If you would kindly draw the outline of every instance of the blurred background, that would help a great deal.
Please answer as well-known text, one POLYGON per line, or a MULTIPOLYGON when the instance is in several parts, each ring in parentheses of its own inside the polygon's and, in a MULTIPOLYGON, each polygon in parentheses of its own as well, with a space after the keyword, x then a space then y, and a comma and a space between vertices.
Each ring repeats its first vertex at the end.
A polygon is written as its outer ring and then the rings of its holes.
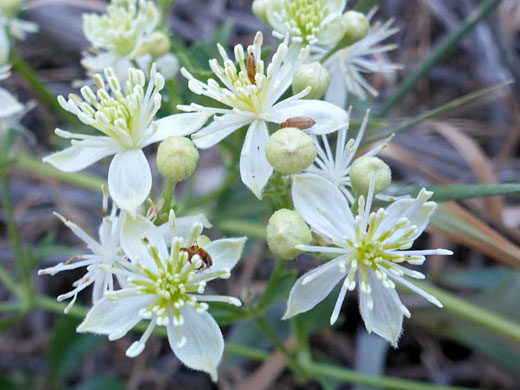
MULTIPOLYGON (((430 185, 520 182, 520 1, 505 0, 459 42, 447 47, 413 87, 397 100, 392 100, 404 80, 431 59, 437 48, 460 31, 461 27, 485 1, 471 0, 382 0, 375 20, 394 18, 400 32, 385 42, 399 45, 388 57, 404 69, 390 76, 374 75, 369 81, 381 92, 378 98, 368 102, 350 100, 359 119, 367 106, 386 114, 379 132, 390 132, 407 124, 408 132, 397 135, 382 156, 393 167, 394 177, 404 184, 430 185), (477 99, 411 127, 410 120, 465 95, 510 81, 477 99)), ((51 298, 40 300, 29 312, 18 315, 0 312, 0 389, 217 389, 221 390, 302 389, 360 389, 369 388, 335 381, 302 385, 286 370, 284 359, 250 322, 242 321, 224 328, 229 348, 222 363, 218 385, 212 384, 207 375, 185 370, 171 352, 166 339, 152 336, 145 351, 135 360, 123 356, 136 334, 112 343, 101 337, 75 334, 79 318, 61 314, 62 306, 55 306, 53 297, 69 290, 70 285, 80 274, 71 273, 52 277, 33 277, 36 291, 51 298), (239 347, 254 347, 248 357, 239 347)), ((21 240, 39 268, 49 266, 84 251, 81 244, 51 212, 57 211, 95 235, 101 216, 101 197, 96 180, 59 179, 50 168, 35 175, 34 163, 60 145, 53 133, 55 126, 71 130, 27 75, 36 75, 53 95, 72 93, 71 82, 87 78, 79 62, 89 45, 82 33, 82 12, 104 12, 107 3, 100 0, 31 0, 23 18, 37 23, 41 31, 15 44, 15 61, 12 76, 1 84, 24 102, 38 103, 21 121, 26 130, 17 141, 19 158, 10 167, 10 189, 21 240), (23 72, 27 64, 35 73, 23 72)), ((409 295, 402 297, 414 316, 404 324, 405 332, 396 351, 376 336, 367 336, 359 317, 356 299, 347 299, 340 325, 327 327, 331 302, 300 320, 312 329, 311 345, 318 356, 369 375, 386 375, 428 382, 489 389, 520 389, 520 345, 409 295)), ((520 197, 511 195, 443 204, 419 246, 452 249, 456 255, 446 258, 432 256, 423 267, 431 281, 467 300, 520 323, 520 228, 520 197)), ((168 18, 177 48, 186 43, 186 53, 208 70, 207 59, 215 56, 216 41, 249 44, 259 29, 271 44, 276 43, 268 28, 252 14, 250 0, 178 0, 168 18)), ((258 240, 250 239, 245 256, 233 281, 222 282, 220 289, 250 302, 261 294, 273 264, 262 239, 263 230, 251 228, 246 220, 264 223, 264 209, 241 185, 217 198, 210 219, 223 235, 247 233, 258 240)), ((198 173, 187 185, 195 196, 209 195, 224 181, 226 172, 216 149, 202 152, 198 173)), ((15 273, 12 251, 6 233, 4 207, 0 212, 0 264, 15 273)), ((287 324, 277 321, 285 307, 281 297, 267 314, 290 350, 295 346, 287 324)), ((318 264, 314 258, 302 256, 290 266, 300 273, 318 264)), ((99 163, 88 172, 103 177, 108 167, 99 163)), ((180 99, 189 97, 184 80, 178 79, 180 99)), ((10 301, 8 291, 0 284, 0 301, 10 301)), ((83 295, 77 301, 89 304, 89 294, 83 295)))

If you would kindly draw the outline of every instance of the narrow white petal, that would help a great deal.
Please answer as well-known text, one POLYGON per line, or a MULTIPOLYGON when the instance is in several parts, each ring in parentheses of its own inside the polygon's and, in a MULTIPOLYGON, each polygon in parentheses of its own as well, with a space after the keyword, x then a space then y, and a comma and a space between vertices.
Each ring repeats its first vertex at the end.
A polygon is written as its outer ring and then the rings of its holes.
POLYGON ((169 116, 156 121, 157 128, 155 132, 146 142, 144 146, 146 146, 153 143, 162 141, 168 137, 173 136, 188 136, 201 128, 209 118, 209 114, 206 112, 194 112, 192 113, 182 113, 169 116))
POLYGON ((165 222, 165 223, 159 226, 159 228, 164 238, 165 242, 169 244, 174 236, 181 237, 187 237, 190 235, 193 224, 199 223, 203 225, 205 229, 213 227, 212 225, 205 215, 200 212, 199 214, 182 217, 175 217, 175 227, 173 231, 172 230, 169 222, 165 222))
POLYGON ((317 100, 298 100, 287 103, 281 102, 274 106, 271 112, 271 120, 280 123, 290 118, 297 117, 307 117, 312 119, 317 123, 312 127, 305 130, 306 133, 318 135, 334 132, 347 126, 349 122, 349 116, 346 111, 331 103, 317 100))
POLYGON ((219 117, 207 126, 192 135, 192 138, 197 148, 204 149, 211 147, 218 143, 236 130, 248 125, 252 122, 252 118, 232 114, 229 114, 219 117))
POLYGON ((269 179, 273 171, 272 167, 267 160, 265 154, 265 149, 269 136, 265 122, 259 120, 252 123, 248 129, 242 150, 240 161, 240 172, 243 183, 254 193, 257 198, 261 199, 262 195, 262 190, 269 179))
POLYGON ((302 174, 293 176, 292 185, 292 197, 296 211, 298 211, 309 225, 320 234, 333 240, 342 241, 345 236, 354 238, 354 219, 347 201, 337 187, 329 181, 319 176, 312 174, 302 174))
POLYGON ((328 69, 331 76, 331 80, 328 88, 325 94, 325 101, 329 102, 341 108, 345 108, 347 103, 348 88, 345 81, 345 78, 341 70, 336 66, 328 69))
POLYGON ((121 246, 128 257, 135 262, 143 262, 148 268, 155 269, 155 263, 151 257, 150 252, 147 245, 143 242, 143 238, 147 239, 150 245, 154 247, 157 251, 160 259, 165 259, 168 255, 167 245, 160 229, 149 220, 142 216, 138 216, 134 219, 126 215, 121 228, 121 246))
POLYGON ((382 284, 375 276, 370 269, 367 271, 368 282, 371 289, 371 295, 373 302, 373 306, 372 310, 369 309, 367 301, 368 299, 367 294, 360 291, 360 309, 361 315, 369 332, 373 331, 375 333, 389 341, 396 348, 402 330, 403 314, 399 305, 400 300, 395 289, 387 289, 382 284))
POLYGON ((52 165, 59 170, 66 172, 77 172, 91 165, 105 157, 118 153, 120 148, 117 142, 108 137, 99 136, 94 140, 86 140, 75 143, 75 145, 64 150, 50 155, 44 158, 43 161, 52 165))
POLYGON ((99 55, 86 57, 81 60, 81 65, 91 72, 100 72, 104 69, 108 67, 112 66, 117 62, 119 58, 116 54, 110 52, 106 52, 99 55))
POLYGON ((210 268, 211 272, 218 272, 224 270, 232 270, 241 257, 244 245, 248 237, 243 237, 241 238, 237 238, 221 239, 213 241, 203 247, 208 253, 211 256, 213 264, 210 268))
POLYGON ((197 370, 203 371, 209 374, 213 381, 217 382, 217 368, 223 354, 224 348, 224 340, 221 331, 213 317, 205 311, 201 312, 197 312, 193 307, 185 306, 179 310, 184 319, 184 324, 182 327, 182 336, 186 339, 186 343, 180 343, 178 329, 173 325, 171 320, 167 327, 169 343, 176 356, 188 367, 197 370), (184 345, 179 348, 179 344, 184 345))
POLYGON ((24 110, 24 106, 13 97, 6 89, 0 88, 0 119, 4 119, 9 117, 14 116, 20 113, 24 110))
POLYGON ((110 194, 112 198, 120 208, 128 212, 135 217, 137 209, 146 199, 150 192, 152 184, 152 177, 149 163, 141 149, 122 151, 116 155, 110 165, 108 176, 108 186, 110 194))
POLYGON ((344 259, 344 257, 340 257, 325 264, 305 274, 298 279, 292 288, 290 294, 287 304, 287 309, 282 319, 287 319, 301 313, 309 311, 326 298, 340 280, 345 277, 346 271, 342 272, 339 265, 344 259), (311 280, 304 284, 303 281, 310 276, 315 273, 317 275, 311 280))
POLYGON ((109 299, 105 297, 98 301, 89 311, 83 322, 78 326, 77 331, 81 333, 86 332, 109 335, 117 334, 120 338, 136 325, 141 319, 138 313, 142 308, 146 308, 154 302, 155 297, 150 295, 134 295, 134 296, 115 299, 109 299))

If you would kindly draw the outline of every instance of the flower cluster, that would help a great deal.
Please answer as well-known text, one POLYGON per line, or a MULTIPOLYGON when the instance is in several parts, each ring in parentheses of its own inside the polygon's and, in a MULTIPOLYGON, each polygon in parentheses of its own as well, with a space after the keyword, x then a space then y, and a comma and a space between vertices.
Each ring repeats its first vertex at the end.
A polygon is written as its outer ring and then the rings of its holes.
MULTIPOLYGON (((262 52, 263 36, 259 31, 248 48, 237 44, 232 59, 222 45, 217 46, 222 60, 211 59, 208 64, 214 76, 202 81, 186 68, 180 69, 190 91, 202 99, 176 106, 182 113, 159 118, 165 83, 163 59, 171 54, 156 3, 145 0, 113 0, 105 15, 84 15, 84 30, 96 55, 84 58, 83 65, 92 73, 95 87, 83 86, 78 94, 57 97, 60 106, 101 135, 81 134, 56 128, 56 135, 71 140, 71 146, 43 159, 64 172, 77 172, 111 155, 105 201, 111 196, 114 208, 99 226, 99 241, 91 237, 77 225, 57 215, 87 246, 92 253, 78 256, 39 271, 50 275, 84 267, 87 272, 73 284, 73 289, 57 298, 71 300, 64 311, 68 312, 81 292, 91 285, 93 306, 77 330, 107 335, 110 340, 122 338, 142 320, 149 321, 145 332, 125 352, 130 358, 141 354, 155 326, 165 326, 172 351, 188 367, 206 372, 215 380, 224 348, 223 336, 214 318, 208 313, 209 303, 217 301, 240 307, 241 301, 231 296, 205 294, 207 282, 229 278, 243 251, 246 237, 211 240, 200 233, 211 226, 203 214, 175 217, 181 207, 173 198, 175 185, 196 172, 200 149, 208 149, 226 139, 233 162, 239 166, 241 180, 258 199, 267 198, 275 209, 267 227, 267 243, 273 255, 288 260, 303 252, 325 254, 333 259, 300 277, 291 290, 284 319, 306 312, 323 300, 341 282, 338 299, 329 322, 335 324, 347 293, 359 287, 360 311, 368 332, 375 332, 397 346, 404 316, 411 316, 395 290, 403 285, 439 307, 443 304, 408 280, 425 278, 422 274, 403 265, 422 265, 427 254, 448 255, 448 250, 413 250, 414 240, 424 231, 437 204, 429 200, 433 194, 423 189, 415 199, 408 197, 396 199, 381 194, 391 182, 391 169, 376 156, 388 143, 389 138, 361 156, 357 156, 370 118, 368 111, 355 138, 348 138, 352 110, 345 111, 347 90, 364 99, 366 90, 374 96, 377 92, 362 78, 361 73, 394 71, 399 67, 378 57, 394 47, 379 44, 396 32, 391 22, 370 24, 374 13, 344 12, 346 0, 256 0, 253 6, 256 14, 273 27, 273 34, 282 40, 269 61, 262 52), (164 191, 159 201, 154 200, 152 169, 144 149, 158 142, 156 166, 163 179, 164 191), (386 208, 372 209, 376 197, 389 203, 386 208)), ((0 89, 5 115, 19 112, 21 108, 0 89)))
POLYGON ((125 77, 127 71, 132 65, 132 61, 137 62, 142 70, 147 70, 154 60, 157 64, 158 68, 166 79, 170 79, 176 75, 178 70, 178 60, 173 54, 169 53, 169 41, 167 36, 159 30, 160 11, 154 1, 142 0, 115 0, 107 7, 107 13, 102 15, 94 14, 84 14, 83 28, 85 36, 92 44, 92 54, 85 57, 82 61, 82 65, 91 73, 99 72, 108 67, 113 67, 120 78, 125 77))

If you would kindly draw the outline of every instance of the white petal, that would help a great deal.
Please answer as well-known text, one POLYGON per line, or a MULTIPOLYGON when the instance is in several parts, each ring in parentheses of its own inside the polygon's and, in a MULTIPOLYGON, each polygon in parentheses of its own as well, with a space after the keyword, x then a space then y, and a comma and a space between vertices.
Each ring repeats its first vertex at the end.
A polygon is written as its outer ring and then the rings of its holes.
POLYGON ((317 100, 295 100, 288 102, 283 102, 279 103, 272 108, 270 121, 281 123, 290 118, 297 117, 307 117, 312 119, 317 123, 312 127, 305 130, 306 133, 318 135, 330 133, 346 127, 349 122, 349 116, 347 112, 339 107, 331 103, 317 100))
POLYGON ((67 172, 77 172, 89 166, 103 158, 117 153, 121 150, 117 142, 108 137, 99 136, 94 140, 91 139, 78 142, 74 145, 64 150, 53 154, 44 158, 43 161, 49 163, 59 170, 67 172))
POLYGON ((120 208, 125 210, 135 217, 137 208, 145 201, 150 192, 152 184, 152 177, 149 164, 144 154, 140 148, 133 150, 129 150, 118 153, 111 162, 108 175, 108 186, 110 194, 112 198, 120 208))
POLYGON ((0 66, 1 66, 5 65, 8 61, 10 45, 6 30, 6 26, 0 23, 0 66))
POLYGON ((337 187, 329 181, 319 176, 312 174, 293 175, 292 186, 292 197, 295 209, 299 212, 307 223, 316 231, 320 234, 333 240, 339 241, 343 241, 345 236, 347 237, 354 238, 354 220, 347 201, 337 187))
POLYGON ((168 255, 168 251, 166 243, 159 227, 155 226, 151 221, 144 217, 138 215, 135 219, 131 218, 127 215, 124 220, 121 229, 121 246, 128 257, 135 262, 142 262, 150 269, 156 269, 155 263, 151 256, 147 245, 142 241, 145 236, 151 245, 156 249, 161 260, 165 259, 168 255))
POLYGON ((184 319, 184 324, 182 327, 182 336, 186 338, 186 343, 181 348, 177 347, 180 343, 178 329, 171 323, 167 326, 169 343, 176 356, 189 368, 206 372, 210 375, 213 381, 217 381, 217 368, 223 354, 224 346, 224 340, 221 331, 213 317, 205 311, 200 313, 193 308, 188 306, 184 306, 179 310, 184 319))
POLYGON ((331 75, 331 80, 328 88, 325 94, 324 100, 333 104, 337 105, 338 107, 345 108, 347 103, 347 98, 348 90, 347 86, 345 82, 345 78, 339 67, 333 67, 331 71, 330 67, 328 70, 331 75))
POLYGON ((267 160, 265 153, 265 149, 269 135, 265 122, 261 121, 255 121, 250 126, 246 135, 241 154, 240 163, 240 171, 242 182, 254 193, 257 198, 261 199, 262 195, 262 190, 269 179, 273 171, 272 167, 267 160))
POLYGON ((153 135, 148 139, 146 141, 144 147, 153 143, 162 141, 170 136, 186 136, 198 130, 204 125, 210 115, 205 112, 194 112, 192 113, 187 113, 175 114, 156 121, 157 129, 153 135))
POLYGON ((179 61, 177 57, 172 53, 167 53, 156 60, 158 70, 163 76, 167 80, 173 79, 177 75, 179 71, 179 61))
POLYGON ((221 239, 213 241, 203 247, 212 258, 213 264, 211 267, 211 272, 218 272, 222 270, 232 270, 241 257, 244 245, 248 237, 243 237, 241 238, 237 238, 221 239))
POLYGON ((209 125, 192 135, 193 141, 198 148, 205 149, 213 146, 235 131, 245 126, 249 125, 253 120, 249 117, 241 116, 233 114, 226 114, 226 115, 219 117, 209 125))
POLYGON ((369 310, 367 303, 367 294, 360 291, 360 311, 368 332, 372 331, 390 342, 396 348, 402 330, 403 314, 398 304, 400 301, 395 289, 386 289, 382 284, 375 276, 372 271, 368 268, 367 276, 369 284, 371 288, 371 294, 373 302, 373 309, 369 310))
POLYGON ((84 57, 81 61, 82 66, 88 70, 92 72, 99 72, 106 68, 114 65, 120 58, 115 54, 110 52, 106 52, 95 56, 84 57))
POLYGON ((290 294, 287 304, 287 309, 282 319, 287 319, 311 309, 326 298, 340 280, 345 277, 346 272, 341 271, 339 265, 344 259, 344 255, 318 267, 305 274, 298 279, 292 288, 290 294), (303 281, 314 274, 317 274, 313 279, 304 284, 303 281))
POLYGON ((13 97, 6 89, 0 88, 0 118, 5 118, 16 115, 20 113, 24 110, 24 106, 13 97))
POLYGON ((173 231, 172 230, 169 222, 166 222, 158 227, 160 230, 166 243, 169 244, 174 236, 181 237, 188 237, 191 233, 192 226, 197 223, 201 224, 207 229, 212 227, 212 225, 205 215, 201 213, 200 214, 175 218, 175 227, 173 231))
POLYGON ((140 309, 149 307, 155 301, 156 297, 149 295, 135 295, 135 296, 112 299, 103 298, 96 303, 89 311, 83 322, 78 326, 77 331, 81 333, 88 332, 118 336, 113 338, 118 338, 123 336, 139 322, 141 318, 138 314, 140 309))

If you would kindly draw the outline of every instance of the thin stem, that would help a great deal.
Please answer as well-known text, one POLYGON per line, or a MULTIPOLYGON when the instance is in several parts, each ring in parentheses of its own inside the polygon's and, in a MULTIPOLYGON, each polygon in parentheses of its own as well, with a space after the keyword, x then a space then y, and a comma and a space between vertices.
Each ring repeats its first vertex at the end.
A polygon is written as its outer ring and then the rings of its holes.
POLYGON ((20 287, 16 282, 3 267, 0 267, 0 282, 2 282, 4 286, 19 298, 23 298, 23 292, 20 287))
POLYGON ((378 377, 373 377, 361 374, 356 371, 321 363, 313 362, 306 367, 312 377, 320 376, 324 376, 350 383, 359 383, 386 389, 403 390, 464 390, 467 388, 437 385, 433 384, 382 376, 378 377))
POLYGON ((445 309, 473 323, 478 324, 515 341, 520 342, 520 326, 512 321, 503 317, 499 314, 465 301, 443 290, 426 283, 414 281, 414 284, 438 298, 443 304, 445 309))
POLYGON ((243 345, 227 342, 226 341, 225 348, 225 353, 243 356, 251 360, 259 361, 263 362, 268 360, 270 358, 271 354, 265 351, 243 345))
POLYGON ((161 209, 158 214, 157 224, 161 224, 167 221, 170 211, 174 206, 174 193, 176 185, 176 181, 166 179, 166 186, 163 192, 162 197, 164 202, 161 209))
POLYGON ((391 109, 395 107, 421 80, 431 72, 434 67, 445 59, 457 46, 464 38, 469 33, 475 28, 478 23, 489 15, 501 2, 501 0, 486 0, 468 17, 456 31, 446 37, 433 51, 426 61, 407 77, 403 81, 395 92, 385 103, 381 109, 380 116, 383 117, 387 115, 391 109))

